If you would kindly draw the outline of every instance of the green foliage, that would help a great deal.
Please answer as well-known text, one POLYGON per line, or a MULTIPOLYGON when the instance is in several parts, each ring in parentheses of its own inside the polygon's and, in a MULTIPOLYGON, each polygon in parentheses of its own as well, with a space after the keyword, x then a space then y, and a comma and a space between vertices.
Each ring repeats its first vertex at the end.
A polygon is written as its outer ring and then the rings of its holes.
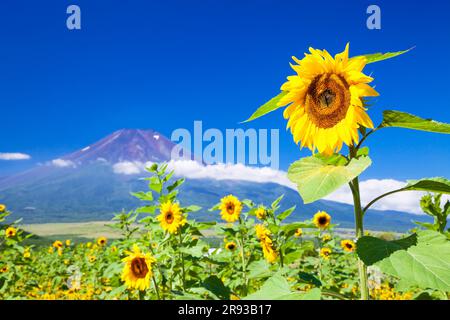
POLYGON ((243 122, 249 122, 261 117, 279 108, 281 108, 276 104, 288 93, 284 92, 282 92, 261 106, 246 120, 243 122))
POLYGON ((432 289, 450 292, 450 274, 448 271, 450 268, 450 241, 444 236, 436 232, 427 230, 428 231, 419 231, 417 237, 414 235, 404 239, 390 242, 368 237, 361 238, 357 244, 359 257, 368 264, 376 263, 384 273, 397 277, 410 286, 414 286, 425 289, 432 289))
POLYGON ((412 50, 414 48, 412 48, 402 51, 395 52, 381 53, 367 54, 359 56, 356 57, 365 57, 367 61, 367 64, 373 63, 389 59, 399 56, 408 52, 412 50))
POLYGON ((342 186, 348 183, 358 176, 371 165, 371 161, 369 157, 363 156, 351 160, 348 164, 344 165, 342 161, 342 157, 334 157, 330 159, 321 157, 312 156, 303 158, 293 163, 288 170, 288 178, 297 185, 298 190, 305 203, 310 203, 320 199, 328 195, 342 186))
POLYGON ((383 112, 383 121, 380 127, 397 127, 409 129, 439 133, 450 134, 450 124, 440 122, 429 119, 424 119, 408 113, 399 111, 387 110, 383 112))
POLYGON ((440 233, 444 233, 447 224, 447 220, 450 213, 450 202, 448 199, 442 208, 441 204, 441 200, 442 194, 434 194, 436 195, 427 194, 422 197, 420 203, 421 208, 426 214, 434 218, 434 224, 421 223, 419 222, 418 224, 428 229, 440 232, 440 233))

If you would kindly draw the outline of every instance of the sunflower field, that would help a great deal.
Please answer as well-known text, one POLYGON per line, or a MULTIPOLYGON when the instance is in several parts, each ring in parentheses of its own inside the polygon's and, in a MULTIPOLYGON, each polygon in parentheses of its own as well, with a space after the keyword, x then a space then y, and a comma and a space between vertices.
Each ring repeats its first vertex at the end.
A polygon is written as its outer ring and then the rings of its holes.
MULTIPOLYGON (((56 240, 47 247, 37 248, 21 244, 29 237, 15 223, 3 226, 1 231, 0 284, 0 299, 226 299, 359 299, 357 244, 355 239, 341 237, 335 231, 332 215, 321 210, 308 221, 287 224, 282 222, 294 211, 294 208, 279 212, 282 196, 269 205, 255 204, 250 200, 240 200, 232 195, 224 196, 213 209, 223 220, 219 223, 195 222, 195 214, 200 208, 194 205, 184 206, 177 201, 178 189, 184 180, 170 181, 172 173, 166 173, 167 166, 163 164, 150 167, 149 191, 133 194, 143 201, 143 206, 130 212, 117 214, 111 227, 120 230, 122 236, 112 241, 102 236, 92 242, 74 243, 69 239, 56 240), (214 237, 204 237, 204 230, 214 230, 214 237)), ((399 275, 385 272, 383 265, 374 265, 368 268, 368 283, 371 299, 400 300, 419 298, 448 299, 449 291, 437 286, 422 287, 421 282, 408 282, 399 275)), ((408 237, 391 242, 366 235, 363 246, 374 244, 372 259, 378 254, 376 247, 394 251, 414 240, 440 244, 444 248, 449 244, 446 236, 436 231, 421 231, 412 239, 408 237)), ((2 204, 1 221, 10 214, 2 204)))
POLYGON ((450 202, 441 205, 441 194, 450 194, 450 181, 442 177, 411 180, 402 188, 386 192, 363 206, 358 176, 371 165, 369 148, 363 144, 372 134, 384 128, 395 127, 446 134, 450 134, 450 125, 398 111, 384 111, 382 123, 375 127, 368 113, 371 106, 368 99, 379 94, 370 84, 374 79, 362 72, 366 65, 399 56, 410 51, 349 57, 349 44, 342 53, 332 56, 325 50, 310 49, 303 59, 294 58, 296 75, 288 77, 288 81, 281 86, 281 93, 259 108, 247 121, 251 121, 282 107, 295 143, 310 149, 313 154, 294 162, 288 170, 288 178, 295 184, 304 203, 311 203, 347 184, 353 194, 355 230, 351 237, 343 237, 333 223, 333 212, 318 211, 309 221, 286 223, 286 219, 295 209, 280 210, 283 196, 268 204, 255 203, 250 199, 239 199, 233 195, 224 195, 210 211, 215 212, 220 222, 197 222, 195 215, 201 208, 193 204, 180 203, 177 199, 183 179, 173 179, 173 172, 168 172, 166 164, 154 164, 148 168, 148 190, 132 194, 143 202, 142 207, 115 215, 111 226, 120 231, 121 237, 113 241, 103 237, 87 243, 75 243, 69 239, 59 239, 45 248, 24 245, 30 236, 20 229, 18 223, 5 223, 10 213, 5 205, 0 205, 0 299, 221 299, 225 300, 242 299, 260 300, 377 299, 381 300, 448 299, 450 295, 450 234, 447 226, 450 202), (392 239, 386 239, 364 231, 364 216, 373 204, 390 194, 410 191, 428 191, 421 201, 422 210, 434 219, 434 223, 423 223, 409 233, 392 239))

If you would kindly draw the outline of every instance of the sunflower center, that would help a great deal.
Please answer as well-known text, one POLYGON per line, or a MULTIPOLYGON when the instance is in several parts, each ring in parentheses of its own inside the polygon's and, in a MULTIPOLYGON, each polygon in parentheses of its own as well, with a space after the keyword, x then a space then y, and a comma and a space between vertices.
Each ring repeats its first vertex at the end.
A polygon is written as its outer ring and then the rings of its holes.
POLYGON ((306 94, 305 109, 314 124, 320 128, 331 128, 344 119, 350 106, 351 96, 348 84, 344 78, 336 74, 323 74, 316 77, 311 83, 306 94))
POLYGON ((228 214, 232 215, 234 212, 235 207, 233 203, 228 203, 226 209, 228 214))
POLYGON ((134 258, 131 263, 131 270, 134 276, 138 278, 145 278, 149 270, 144 258, 134 258))
POLYGON ((166 222, 170 224, 174 221, 174 217, 173 213, 169 211, 169 212, 166 213, 165 218, 166 222))
POLYGON ((232 244, 231 244, 227 247, 231 250, 232 250, 236 247, 232 244))
POLYGON ((321 225, 325 225, 327 222, 327 218, 325 217, 320 217, 318 220, 319 224, 321 225))
POLYGON ((346 246, 348 249, 352 249, 353 246, 351 244, 347 243, 346 246))

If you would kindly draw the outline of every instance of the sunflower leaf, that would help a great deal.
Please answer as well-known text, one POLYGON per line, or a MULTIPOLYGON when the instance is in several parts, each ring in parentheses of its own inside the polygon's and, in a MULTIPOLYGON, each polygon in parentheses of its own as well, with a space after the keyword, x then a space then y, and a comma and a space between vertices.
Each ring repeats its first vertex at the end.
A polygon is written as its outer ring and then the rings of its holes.
POLYGON ((409 180, 407 184, 404 189, 408 191, 412 190, 417 191, 424 191, 440 193, 450 194, 450 181, 444 178, 438 177, 434 178, 428 178, 417 180, 409 180))
POLYGON ((246 120, 241 123, 244 123, 249 122, 261 117, 279 108, 281 108, 276 104, 288 93, 286 92, 281 92, 281 93, 274 97, 270 100, 261 106, 246 120))
POLYGON ((327 159, 311 156, 292 163, 288 171, 288 178, 297 185, 298 190, 305 204, 321 199, 357 177, 366 169, 371 165, 371 161, 369 157, 363 156, 352 160, 346 165, 337 164, 339 165, 330 164, 327 159))
POLYGON ((361 57, 365 57, 367 60, 367 64, 373 63, 393 58, 399 56, 412 50, 414 47, 409 49, 401 51, 395 52, 381 53, 367 54, 355 57, 356 58, 361 57))
POLYGON ((387 110, 383 112, 383 121, 380 127, 397 127, 430 132, 439 133, 450 134, 450 124, 438 122, 431 119, 424 119, 411 114, 399 111, 391 110, 387 110))
POLYGON ((427 230, 418 232, 417 243, 403 250, 398 250, 394 252, 386 258, 376 263, 377 265, 384 273, 397 277, 403 281, 424 289, 433 289, 445 291, 450 291, 450 274, 448 271, 450 267, 450 243, 445 236, 437 232, 427 230))

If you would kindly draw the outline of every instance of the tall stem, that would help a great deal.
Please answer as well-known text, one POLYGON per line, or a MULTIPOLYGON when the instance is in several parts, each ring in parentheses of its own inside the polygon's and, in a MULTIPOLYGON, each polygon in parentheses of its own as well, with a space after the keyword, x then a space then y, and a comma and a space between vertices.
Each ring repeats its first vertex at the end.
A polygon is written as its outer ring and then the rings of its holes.
MULTIPOLYGON (((182 271, 182 283, 183 291, 186 291, 186 285, 185 274, 184 257, 183 253, 180 250, 180 255, 182 271)), ((181 232, 180 230, 179 243, 181 249, 182 247, 182 243, 183 241, 181 232)))
MULTIPOLYGON (((358 176, 352 182, 351 188, 353 196, 354 203, 355 223, 355 231, 357 239, 361 238, 364 234, 363 219, 363 211, 361 205, 359 182, 358 176)), ((358 258, 358 267, 360 282, 361 300, 369 300, 368 280, 367 271, 367 267, 362 260, 358 258)))
POLYGON ((242 265, 243 279, 244 279, 243 294, 244 296, 247 295, 247 291, 248 291, 247 287, 248 287, 246 271, 245 251, 244 246, 245 242, 244 238, 244 234, 242 225, 242 221, 240 217, 239 219, 240 227, 240 252, 242 265))

